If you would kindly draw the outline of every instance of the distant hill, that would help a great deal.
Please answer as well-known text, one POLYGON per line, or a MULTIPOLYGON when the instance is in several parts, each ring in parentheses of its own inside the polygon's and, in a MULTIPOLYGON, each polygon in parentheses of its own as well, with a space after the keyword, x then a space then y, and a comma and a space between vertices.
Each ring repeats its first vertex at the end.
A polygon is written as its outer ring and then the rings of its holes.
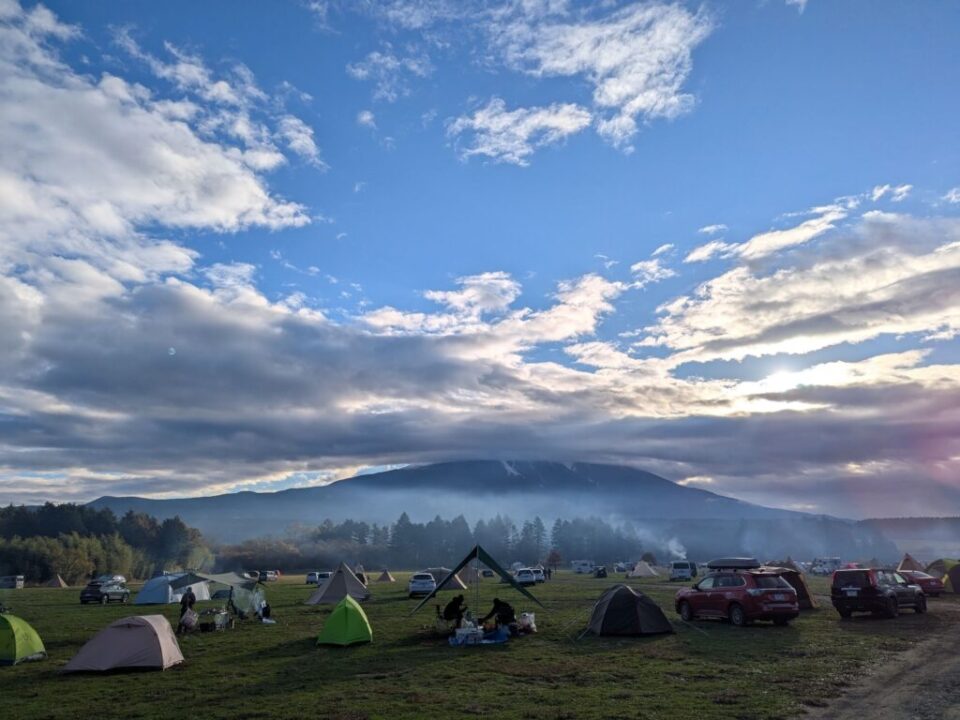
POLYGON ((938 518, 890 518, 863 520, 860 525, 881 533, 897 544, 902 551, 908 552, 919 560, 929 562, 943 557, 950 558, 960 558, 960 517, 942 517, 938 518))
POLYGON ((724 552, 747 552, 774 557, 780 554, 843 554, 849 556, 896 555, 898 549, 868 528, 859 529, 851 522, 751 504, 697 488, 682 486, 649 472, 626 466, 587 463, 464 461, 417 466, 354 477, 325 486, 286 490, 273 493, 242 492, 209 497, 163 500, 130 497, 103 497, 90 504, 123 513, 130 509, 163 518, 176 515, 214 539, 229 543, 255 536, 280 535, 293 524, 317 525, 324 519, 340 520, 348 518, 390 524, 405 510, 415 522, 463 514, 470 522, 500 514, 521 520, 538 515, 548 523, 555 518, 595 516, 634 523, 642 534, 649 534, 651 546, 683 545, 709 556, 722 548, 724 552))

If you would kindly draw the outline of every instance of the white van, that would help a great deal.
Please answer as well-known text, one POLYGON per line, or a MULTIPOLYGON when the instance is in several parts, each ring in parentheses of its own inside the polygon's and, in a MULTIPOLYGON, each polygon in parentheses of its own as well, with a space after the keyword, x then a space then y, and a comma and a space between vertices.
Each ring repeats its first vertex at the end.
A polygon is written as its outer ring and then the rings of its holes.
POLYGON ((697 577, 697 568, 695 563, 687 560, 682 560, 678 561, 673 561, 670 566, 670 581, 684 581, 697 577))
POLYGON ((595 566, 594 561, 584 560, 575 560, 571 562, 571 568, 575 574, 588 574, 593 573, 595 566))

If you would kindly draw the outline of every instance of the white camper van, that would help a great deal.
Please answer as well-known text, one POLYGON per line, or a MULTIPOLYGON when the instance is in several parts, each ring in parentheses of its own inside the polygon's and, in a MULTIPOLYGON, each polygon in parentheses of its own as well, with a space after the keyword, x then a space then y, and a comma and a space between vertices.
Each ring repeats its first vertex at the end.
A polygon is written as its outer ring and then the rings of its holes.
POLYGON ((584 560, 575 560, 571 562, 571 567, 574 573, 579 574, 589 574, 594 572, 595 566, 594 561, 584 560))
POLYGON ((697 567, 695 562, 684 560, 680 560, 671 562, 670 569, 670 581, 687 581, 697 576, 697 567))

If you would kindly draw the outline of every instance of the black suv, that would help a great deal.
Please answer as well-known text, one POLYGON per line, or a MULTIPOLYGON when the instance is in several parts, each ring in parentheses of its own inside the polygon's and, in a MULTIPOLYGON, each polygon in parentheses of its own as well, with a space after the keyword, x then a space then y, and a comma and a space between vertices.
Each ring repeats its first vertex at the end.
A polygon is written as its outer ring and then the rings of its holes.
POLYGON ((918 613, 925 613, 927 609, 926 597, 919 586, 911 584, 894 570, 874 569, 843 569, 836 571, 833 575, 831 586, 831 598, 834 606, 842 618, 849 618, 853 612, 870 612, 882 614, 889 618, 897 617, 901 608, 909 607, 918 613))
POLYGON ((81 591, 80 598, 81 604, 94 603, 106 604, 112 601, 117 601, 123 604, 128 602, 130 595, 130 591, 123 583, 115 582, 105 582, 96 580, 91 582, 81 591))

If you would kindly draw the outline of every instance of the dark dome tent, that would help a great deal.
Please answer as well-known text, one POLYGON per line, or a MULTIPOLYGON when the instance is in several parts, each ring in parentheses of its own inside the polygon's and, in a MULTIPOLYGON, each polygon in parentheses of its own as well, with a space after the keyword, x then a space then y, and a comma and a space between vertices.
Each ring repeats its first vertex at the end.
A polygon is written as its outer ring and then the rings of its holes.
POLYGON ((602 636, 640 636, 674 632, 673 627, 657 603, 641 592, 623 584, 619 584, 608 589, 600 598, 594 607, 586 632, 602 636))

